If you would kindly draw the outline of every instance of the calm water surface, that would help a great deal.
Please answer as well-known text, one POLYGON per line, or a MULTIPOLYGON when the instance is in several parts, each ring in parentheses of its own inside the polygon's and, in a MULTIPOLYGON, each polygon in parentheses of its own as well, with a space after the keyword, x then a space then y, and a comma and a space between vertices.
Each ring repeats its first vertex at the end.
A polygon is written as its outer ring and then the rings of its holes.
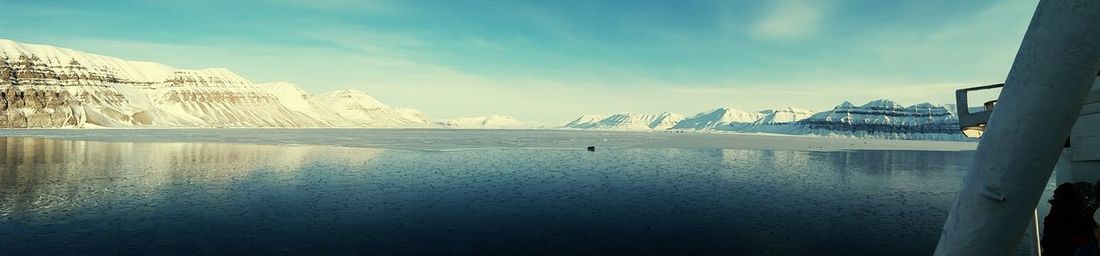
POLYGON ((328 254, 585 255, 589 254, 732 255, 925 255, 932 253, 944 220, 972 156, 972 151, 807 151, 621 148, 590 152, 574 149, 491 149, 440 151, 209 143, 107 142, 0 137, 0 251, 15 255, 142 254, 146 255, 237 254, 328 254))

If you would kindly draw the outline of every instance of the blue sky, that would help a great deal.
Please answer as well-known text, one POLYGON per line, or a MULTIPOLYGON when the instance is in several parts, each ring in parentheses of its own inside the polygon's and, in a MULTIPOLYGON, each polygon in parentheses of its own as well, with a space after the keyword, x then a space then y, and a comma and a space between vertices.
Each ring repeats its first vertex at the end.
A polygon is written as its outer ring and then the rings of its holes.
POLYGON ((181 68, 226 67, 255 82, 288 81, 316 94, 341 87, 364 90, 390 105, 418 108, 433 118, 505 114, 524 120, 551 123, 590 113, 673 111, 688 115, 723 106, 752 110, 792 106, 824 111, 847 99, 858 104, 877 98, 890 98, 903 104, 952 102, 954 88, 1003 81, 1038 0, 968 1, 925 0, 713 1, 402 1, 368 0, 303 1, 281 0, 110 1, 4 0, 5 18, 0 19, 0 38, 71 48, 128 59, 154 61, 181 68))

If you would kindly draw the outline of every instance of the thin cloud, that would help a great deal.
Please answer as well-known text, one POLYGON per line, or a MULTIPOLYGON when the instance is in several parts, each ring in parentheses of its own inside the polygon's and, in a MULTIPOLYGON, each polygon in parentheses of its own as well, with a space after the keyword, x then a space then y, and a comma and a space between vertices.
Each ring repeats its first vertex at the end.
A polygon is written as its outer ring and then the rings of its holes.
POLYGON ((354 11, 358 12, 367 11, 374 13, 379 12, 387 12, 397 10, 396 2, 380 0, 311 0, 307 1, 293 0, 268 0, 265 2, 276 4, 291 6, 308 8, 329 11, 354 11))
POLYGON ((409 35, 397 33, 385 33, 374 31, 365 28, 357 27, 359 28, 323 29, 315 31, 308 31, 301 34, 301 38, 306 38, 330 44, 361 53, 380 56, 395 57, 405 57, 417 49, 426 47, 426 44, 418 38, 409 35), (347 31, 358 31, 355 33, 347 33, 347 31))
POLYGON ((1021 0, 999 2, 945 25, 927 30, 893 31, 865 39, 861 48, 874 56, 863 65, 904 70, 913 73, 920 72, 932 74, 913 78, 911 82, 922 83, 929 83, 941 81, 977 81, 981 83, 992 83, 1002 81, 1008 72, 1030 20, 1030 15, 1034 10, 1037 0, 1021 0))
POLYGON ((769 6, 761 18, 756 21, 752 26, 751 32, 755 37, 765 39, 791 40, 804 38, 814 34, 819 30, 821 21, 825 13, 824 1, 796 0, 784 0, 775 2, 769 6))

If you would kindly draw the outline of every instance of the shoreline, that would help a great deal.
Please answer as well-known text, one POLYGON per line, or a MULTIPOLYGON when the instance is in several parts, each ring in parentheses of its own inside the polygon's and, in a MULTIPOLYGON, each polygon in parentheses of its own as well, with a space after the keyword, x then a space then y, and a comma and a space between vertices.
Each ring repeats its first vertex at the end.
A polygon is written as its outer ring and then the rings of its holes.
POLYGON ((294 128, 240 128, 218 129, 199 128, 195 129, 0 129, 0 137, 21 137, 72 140, 118 142, 157 142, 236 143, 299 146, 324 146, 437 151, 492 149, 583 149, 588 146, 596 146, 601 149, 660 148, 703 149, 786 150, 799 151, 883 150, 958 151, 976 150, 978 142, 972 142, 839 137, 806 135, 720 133, 704 132, 614 131, 543 129, 472 129, 398 128, 375 129, 371 128, 294 128))

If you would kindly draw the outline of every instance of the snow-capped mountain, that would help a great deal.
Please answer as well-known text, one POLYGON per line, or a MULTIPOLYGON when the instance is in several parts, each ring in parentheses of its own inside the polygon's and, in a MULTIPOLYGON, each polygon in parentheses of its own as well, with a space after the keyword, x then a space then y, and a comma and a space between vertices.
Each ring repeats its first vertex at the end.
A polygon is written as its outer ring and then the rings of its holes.
POLYGON ((521 121, 515 119, 509 116, 495 115, 490 116, 459 118, 437 122, 441 126, 449 128, 471 128, 475 129, 479 128, 490 129, 520 129, 531 128, 531 126, 521 121))
POLYGON ((658 130, 668 129, 681 130, 703 130, 737 132, 859 137, 869 137, 906 139, 964 140, 958 131, 957 116, 946 108, 928 103, 923 103, 905 107, 889 100, 875 100, 859 107, 849 102, 845 102, 831 110, 818 113, 809 110, 791 107, 755 112, 748 112, 730 108, 719 108, 703 112, 677 122, 670 127, 664 128, 648 125, 655 119, 655 115, 634 114, 617 114, 603 118, 599 115, 585 115, 563 127, 583 129, 658 130))
POLYGON ((563 128, 590 129, 629 130, 661 130, 671 128, 684 119, 684 116, 676 113, 665 112, 658 114, 632 113, 620 113, 600 118, 603 115, 584 115, 564 126, 563 128))
POLYGON ((823 135, 839 135, 866 136, 911 139, 941 138, 946 139, 961 139, 958 124, 958 117, 944 107, 926 103, 922 103, 906 107, 889 100, 879 99, 860 106, 856 106, 849 102, 845 102, 831 110, 815 114, 807 119, 792 124, 805 128, 809 133, 823 135))
POLYGON ((353 123, 357 126, 366 127, 426 127, 433 125, 424 114, 417 110, 404 108, 393 108, 360 91, 351 89, 344 89, 321 94, 316 97, 319 102, 344 119, 353 123))
POLYGON ((356 105, 383 105, 375 101, 352 104, 322 105, 311 96, 290 84, 270 84, 258 86, 228 70, 219 68, 193 70, 179 69, 157 63, 126 60, 45 45, 26 44, 0 39, 0 127, 289 127, 318 127, 359 125, 376 126, 429 125, 427 119, 417 110, 384 108, 378 111, 357 111, 356 105))
POLYGON ((709 130, 712 129, 725 130, 732 129, 732 125, 739 124, 747 124, 755 122, 763 116, 763 113, 748 112, 731 108, 719 108, 700 113, 694 116, 687 118, 676 124, 671 129, 709 130))
POLYGON ((806 118, 814 114, 812 111, 791 107, 773 110, 768 110, 756 112, 749 112, 733 108, 723 107, 703 112, 687 118, 681 115, 667 112, 660 114, 621 113, 608 116, 596 114, 590 115, 583 115, 561 127, 564 128, 622 130, 663 130, 667 129, 688 130, 708 130, 743 131, 756 126, 778 125, 792 123, 806 118))
POLYGON ((3 116, 0 127, 80 127, 85 125, 117 127, 124 126, 201 126, 296 127, 322 125, 319 120, 293 112, 282 106, 275 97, 258 89, 249 81, 225 69, 184 70, 149 62, 130 61, 45 45, 23 44, 8 40, 0 40, 0 88, 4 93, 3 116))

